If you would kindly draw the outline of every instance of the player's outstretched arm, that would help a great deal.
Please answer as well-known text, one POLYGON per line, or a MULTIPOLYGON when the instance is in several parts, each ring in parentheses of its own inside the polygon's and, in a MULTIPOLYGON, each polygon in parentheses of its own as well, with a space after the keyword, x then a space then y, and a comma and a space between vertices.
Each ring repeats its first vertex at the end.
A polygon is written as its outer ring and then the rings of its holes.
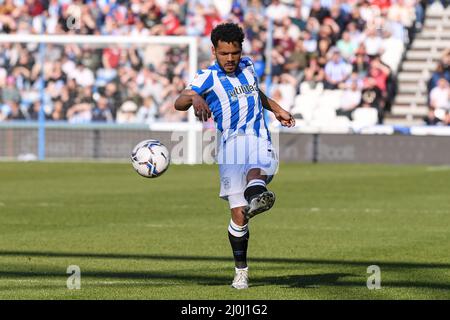
POLYGON ((175 109, 179 111, 187 111, 190 107, 192 105, 195 111, 195 115, 202 121, 207 121, 211 116, 211 112, 209 107, 205 100, 198 94, 193 90, 184 89, 176 100, 174 104, 175 109))
POLYGON ((291 127, 295 126, 295 120, 291 113, 285 110, 275 101, 266 96, 260 89, 259 93, 262 104, 263 107, 273 113, 278 121, 280 121, 280 122, 282 126, 291 127))
POLYGON ((180 94, 178 98, 176 100, 174 104, 175 109, 179 111, 187 111, 193 103, 193 96, 198 93, 192 90, 183 90, 180 94))

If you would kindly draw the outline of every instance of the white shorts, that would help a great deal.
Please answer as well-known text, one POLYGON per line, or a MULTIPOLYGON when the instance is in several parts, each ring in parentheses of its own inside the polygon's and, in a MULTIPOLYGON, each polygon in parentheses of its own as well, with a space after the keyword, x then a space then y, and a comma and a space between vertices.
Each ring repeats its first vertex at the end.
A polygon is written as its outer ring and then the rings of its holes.
POLYGON ((244 197, 244 193, 247 183, 247 175, 250 170, 256 168, 261 169, 261 173, 268 176, 267 184, 271 181, 278 168, 278 160, 276 152, 271 143, 267 139, 253 135, 234 135, 221 144, 217 156, 217 160, 219 164, 220 184, 220 197, 225 200, 229 200, 230 208, 245 206, 248 204, 244 197))

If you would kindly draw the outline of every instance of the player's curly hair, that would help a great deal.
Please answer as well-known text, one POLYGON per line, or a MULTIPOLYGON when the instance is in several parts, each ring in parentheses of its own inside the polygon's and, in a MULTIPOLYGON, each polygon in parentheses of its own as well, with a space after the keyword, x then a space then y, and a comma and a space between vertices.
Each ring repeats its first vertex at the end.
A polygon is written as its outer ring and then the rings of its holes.
POLYGON ((242 29, 238 24, 232 23, 223 23, 218 25, 212 30, 211 37, 211 41, 215 47, 217 47, 219 40, 227 43, 238 42, 241 47, 244 40, 244 33, 242 29))

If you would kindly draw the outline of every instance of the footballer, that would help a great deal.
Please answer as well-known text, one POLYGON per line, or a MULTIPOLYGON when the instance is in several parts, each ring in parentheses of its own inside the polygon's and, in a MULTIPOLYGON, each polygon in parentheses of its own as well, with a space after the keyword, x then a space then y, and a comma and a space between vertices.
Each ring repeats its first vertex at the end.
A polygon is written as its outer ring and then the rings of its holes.
POLYGON ((198 118, 202 121, 206 121, 212 116, 217 129, 221 136, 217 155, 220 178, 220 197, 228 201, 231 211, 231 218, 228 228, 228 235, 235 262, 235 276, 231 287, 238 289, 248 289, 247 249, 249 238, 249 219, 272 208, 275 201, 275 194, 266 188, 278 168, 278 161, 264 117, 263 108, 272 112, 281 125, 292 128, 296 123, 292 115, 263 93, 259 88, 257 76, 251 58, 242 57, 242 46, 244 35, 242 28, 233 23, 224 23, 215 27, 211 34, 212 52, 216 60, 214 64, 206 69, 198 71, 193 81, 180 95, 175 102, 175 110, 187 111, 192 105, 198 118))

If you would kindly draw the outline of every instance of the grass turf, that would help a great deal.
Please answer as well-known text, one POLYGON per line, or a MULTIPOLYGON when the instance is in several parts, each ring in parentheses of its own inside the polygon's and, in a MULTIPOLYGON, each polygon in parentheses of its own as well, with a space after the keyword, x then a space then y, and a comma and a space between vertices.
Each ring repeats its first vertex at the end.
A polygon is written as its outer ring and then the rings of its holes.
POLYGON ((150 180, 139 177, 128 164, 92 163, 0 163, 0 299, 450 299, 450 205, 448 193, 450 186, 450 170, 446 167, 368 165, 283 164, 270 187, 278 196, 273 210, 252 219, 249 257, 251 288, 238 292, 230 288, 234 270, 227 234, 229 218, 227 203, 218 198, 218 174, 216 166, 172 166, 161 178, 150 180), (81 290, 69 290, 66 286, 68 265, 78 265, 81 270, 81 290), (371 264, 381 267, 381 290, 369 290, 366 285, 369 274, 366 270, 371 264))

